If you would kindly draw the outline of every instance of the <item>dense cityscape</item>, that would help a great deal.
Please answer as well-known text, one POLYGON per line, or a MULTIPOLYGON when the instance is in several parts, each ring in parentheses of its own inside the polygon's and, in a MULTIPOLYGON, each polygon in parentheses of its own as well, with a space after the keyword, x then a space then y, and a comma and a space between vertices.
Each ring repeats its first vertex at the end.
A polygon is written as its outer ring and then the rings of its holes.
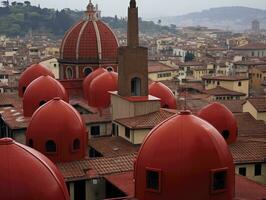
POLYGON ((193 199, 260 200, 266 199, 266 29, 261 26, 262 22, 255 18, 248 24, 250 28, 240 32, 202 26, 193 26, 163 25, 161 18, 155 22, 143 20, 138 13, 138 1, 131 0, 128 9, 128 16, 124 18, 104 17, 99 6, 90 1, 84 12, 55 11, 38 8, 27 1, 22 3, 3 1, 0 10, 0 28, 11 26, 6 32, 0 31, 0 189, 3 200, 27 199, 90 200, 110 199, 121 200, 125 199, 148 200, 193 199), (34 27, 33 22, 28 20, 26 29, 23 25, 13 26, 12 20, 20 21, 9 16, 25 10, 32 17, 38 10, 45 15, 54 15, 50 18, 42 19, 50 31, 44 31, 40 23, 34 27), (61 27, 63 16, 70 18, 61 27), (11 21, 2 20, 3 15, 7 19, 11 21), (9 33, 16 30, 16 34, 9 33))

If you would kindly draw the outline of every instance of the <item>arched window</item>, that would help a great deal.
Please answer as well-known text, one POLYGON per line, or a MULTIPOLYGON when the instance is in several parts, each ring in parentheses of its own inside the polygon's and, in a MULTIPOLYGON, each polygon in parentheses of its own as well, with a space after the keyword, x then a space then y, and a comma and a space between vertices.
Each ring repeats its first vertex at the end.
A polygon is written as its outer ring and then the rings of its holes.
POLYGON ((230 135, 230 132, 227 130, 224 130, 222 133, 222 135, 226 141, 229 137, 230 135))
POLYGON ((91 73, 92 73, 93 70, 89 67, 86 67, 84 70, 84 75, 87 76, 91 73))
POLYGON ((110 72, 114 71, 113 67, 109 66, 111 67, 108 67, 106 68, 108 72, 110 72))
POLYGON ((131 95, 134 96, 140 96, 141 94, 141 79, 136 77, 132 79, 131 82, 131 95))
POLYGON ((80 140, 79 139, 75 139, 73 142, 73 150, 79 150, 80 148, 80 140))
POLYGON ((67 67, 66 71, 66 75, 67 79, 72 79, 73 77, 73 69, 71 67, 67 67))
POLYGON ((41 106, 45 104, 47 102, 43 100, 41 102, 40 100, 39 106, 41 106))
POLYGON ((29 148, 30 146, 32 149, 34 144, 32 139, 29 139, 28 144, 29 148))
POLYGON ((52 140, 48 140, 45 145, 46 151, 48 153, 55 153, 57 151, 56 147, 56 143, 52 140))

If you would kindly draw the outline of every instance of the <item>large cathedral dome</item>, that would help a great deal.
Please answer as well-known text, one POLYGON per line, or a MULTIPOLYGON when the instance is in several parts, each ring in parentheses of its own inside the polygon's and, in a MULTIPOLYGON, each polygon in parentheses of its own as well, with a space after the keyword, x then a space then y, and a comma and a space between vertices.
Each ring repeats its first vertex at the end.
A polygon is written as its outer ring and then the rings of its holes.
POLYGON ((94 7, 91 1, 87 7, 86 17, 82 20, 75 24, 70 30, 66 32, 61 45, 60 54, 60 59, 59 61, 64 67, 63 71, 65 72, 64 77, 61 73, 61 78, 66 79, 81 79, 85 77, 101 65, 101 66, 110 70, 111 69, 116 71, 117 59, 118 40, 110 27, 100 20, 100 15, 98 9, 94 7), (74 69, 79 64, 79 70, 74 69))

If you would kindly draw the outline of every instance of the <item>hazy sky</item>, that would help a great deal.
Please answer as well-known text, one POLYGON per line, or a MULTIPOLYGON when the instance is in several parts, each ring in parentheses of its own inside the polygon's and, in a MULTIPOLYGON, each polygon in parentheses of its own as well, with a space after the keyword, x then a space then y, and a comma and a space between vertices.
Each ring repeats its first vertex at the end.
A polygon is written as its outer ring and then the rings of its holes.
MULTIPOLYGON (((137 0, 137 4, 139 5, 140 15, 145 18, 150 17, 167 16, 183 14, 196 11, 200 11, 206 9, 214 7, 227 6, 246 6, 255 8, 266 9, 266 0, 137 0)), ((93 3, 98 3, 100 8, 103 12, 103 16, 113 16, 116 14, 119 16, 126 16, 127 6, 130 0, 92 0, 93 3)), ((69 8, 73 9, 84 10, 89 1, 90 0, 29 0, 35 5, 41 4, 41 7, 56 8, 60 9, 65 8, 69 8)))

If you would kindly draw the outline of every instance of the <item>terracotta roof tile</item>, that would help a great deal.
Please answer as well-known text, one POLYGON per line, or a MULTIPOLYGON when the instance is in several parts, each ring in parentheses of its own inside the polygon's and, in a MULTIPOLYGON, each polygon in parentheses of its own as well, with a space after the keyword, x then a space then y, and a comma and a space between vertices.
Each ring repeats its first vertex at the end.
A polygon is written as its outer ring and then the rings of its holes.
POLYGON ((266 98, 262 97, 258 97, 260 98, 249 98, 248 100, 255 108, 258 112, 266 112, 266 98))
POLYGON ((132 129, 151 129, 168 118, 175 114, 175 113, 168 111, 169 110, 160 109, 160 111, 155 112, 145 115, 134 117, 129 118, 117 119, 114 121, 125 126, 132 129))
POLYGON ((236 113, 234 114, 237 121, 238 127, 238 135, 242 137, 255 137, 266 136, 266 124, 261 120, 257 120, 249 113, 236 113))
POLYGON ((159 72, 172 71, 176 71, 177 69, 161 63, 159 62, 149 62, 148 65, 148 69, 149 73, 155 72, 159 72))
POLYGON ((205 75, 207 76, 203 76, 202 79, 205 80, 214 80, 229 81, 237 81, 246 80, 250 80, 246 77, 240 76, 213 76, 205 75))
POLYGON ((234 144, 230 146, 233 156, 235 164, 248 163, 262 162, 266 162, 266 140, 254 140, 251 138, 241 138, 234 144))
POLYGON ((123 155, 121 156, 111 157, 105 158, 87 159, 79 161, 70 162, 62 163, 57 163, 58 168, 59 168, 63 175, 66 181, 78 180, 93 177, 97 174, 97 175, 101 176, 118 173, 133 171, 133 164, 136 156, 135 152, 134 154, 123 155), (94 172, 92 173, 89 172, 94 172))
POLYGON ((246 96, 246 94, 230 90, 227 89, 220 86, 216 86, 218 87, 209 90, 205 90, 204 92, 210 95, 217 96, 246 96))
POLYGON ((90 146, 96 150, 100 153, 105 157, 110 157, 123 155, 130 154, 138 152, 140 145, 134 145, 130 143, 124 139, 120 137, 111 137, 107 136, 109 137, 105 137, 91 138, 90 141, 90 146))

